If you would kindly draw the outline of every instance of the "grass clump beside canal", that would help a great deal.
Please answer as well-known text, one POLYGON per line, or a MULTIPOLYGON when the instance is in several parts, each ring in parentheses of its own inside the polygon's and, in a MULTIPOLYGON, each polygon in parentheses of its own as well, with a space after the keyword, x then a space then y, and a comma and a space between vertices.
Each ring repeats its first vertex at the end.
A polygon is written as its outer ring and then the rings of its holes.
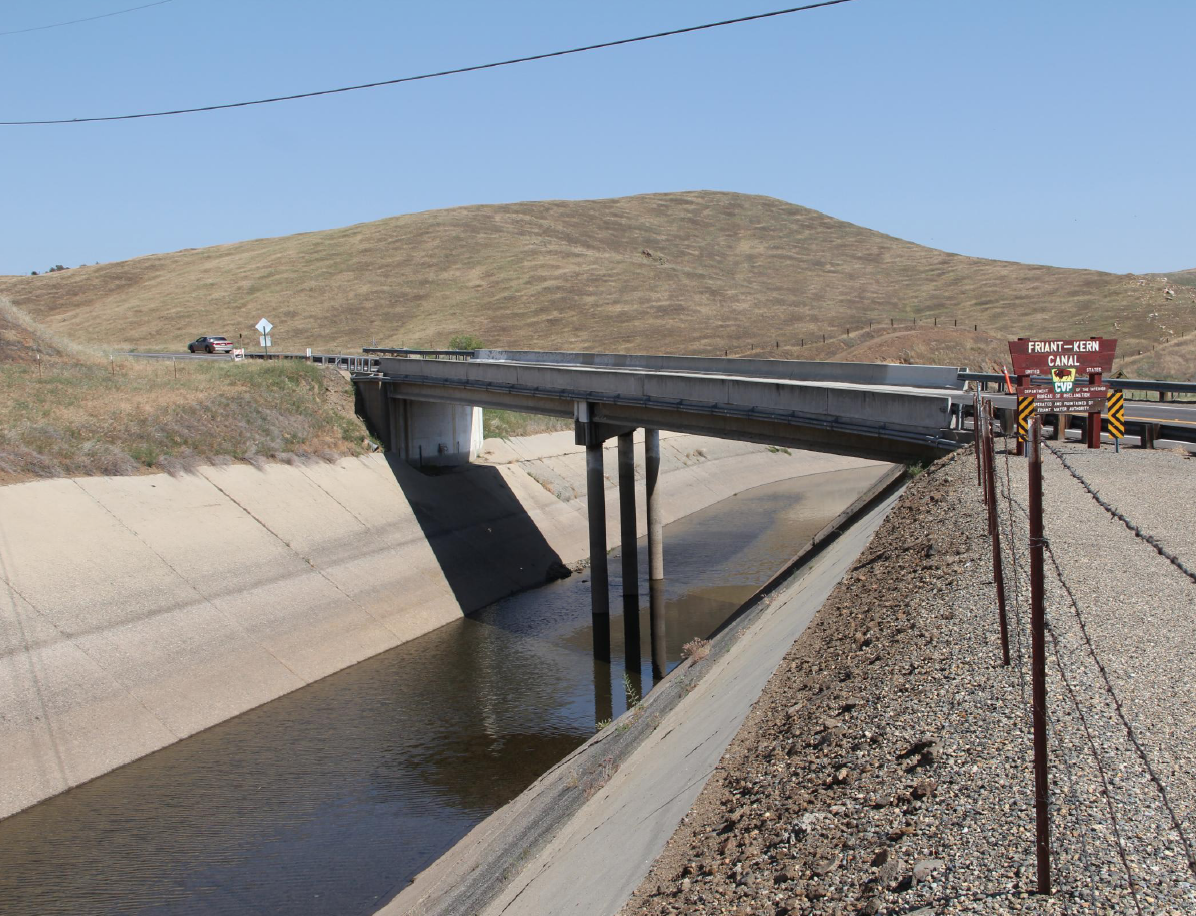
POLYGON ((156 471, 180 472, 196 465, 244 461, 288 461, 306 457, 330 460, 361 453, 371 447, 363 423, 355 416, 352 385, 336 372, 298 361, 244 363, 125 359, 75 354, 0 362, 0 483, 60 476, 125 475, 156 471))
POLYGON ((485 438, 500 438, 504 439, 573 429, 573 420, 568 418, 536 415, 505 410, 487 409, 483 411, 483 429, 485 438))

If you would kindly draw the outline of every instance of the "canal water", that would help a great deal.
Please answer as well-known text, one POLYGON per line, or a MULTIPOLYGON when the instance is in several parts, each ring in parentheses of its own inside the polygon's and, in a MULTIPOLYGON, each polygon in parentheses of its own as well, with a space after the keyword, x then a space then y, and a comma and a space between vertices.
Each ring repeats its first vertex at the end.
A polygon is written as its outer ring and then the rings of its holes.
MULTIPOLYGON (((596 720, 627 709, 617 554, 611 558, 611 664, 592 661, 588 573, 496 602, 484 610, 241 715, 0 822, 0 914, 307 914, 371 914, 467 832, 594 733, 596 720)), ((667 651, 670 669, 677 664, 683 643, 714 631, 812 536, 878 478, 884 466, 813 475, 755 488, 665 527, 667 651)), ((642 671, 630 683, 643 692, 652 684, 646 582, 641 592, 642 671)))

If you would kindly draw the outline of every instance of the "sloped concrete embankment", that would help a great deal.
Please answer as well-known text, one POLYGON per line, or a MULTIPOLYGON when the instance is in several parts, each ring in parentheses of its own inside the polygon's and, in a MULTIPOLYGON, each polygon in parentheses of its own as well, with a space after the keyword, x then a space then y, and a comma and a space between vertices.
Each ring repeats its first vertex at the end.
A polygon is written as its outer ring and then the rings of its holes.
MULTIPOLYGON (((376 455, 329 465, 205 468, 195 475, 43 480, 0 488, 0 814, 4 816, 428 631, 514 591, 542 583, 551 570, 582 561, 588 552, 584 503, 584 456, 564 436, 489 444, 491 462, 443 477, 427 477, 376 455)), ((679 436, 665 439, 661 481, 669 520, 754 486, 799 475, 862 464, 824 456, 771 452, 758 446, 679 436)), ((608 498, 612 547, 617 541, 614 498, 608 498)))

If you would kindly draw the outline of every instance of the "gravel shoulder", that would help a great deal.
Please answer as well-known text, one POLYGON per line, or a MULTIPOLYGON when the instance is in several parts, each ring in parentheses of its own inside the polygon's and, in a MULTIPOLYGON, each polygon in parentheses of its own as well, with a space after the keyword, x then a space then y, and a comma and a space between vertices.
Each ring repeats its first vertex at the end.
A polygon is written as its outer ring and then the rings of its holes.
MULTIPOLYGON (((1196 830, 1196 679, 1190 662, 1196 645, 1196 583, 1101 507, 1054 455, 1044 454, 1047 530, 1059 571, 1047 556, 1048 699, 1054 895, 1035 895, 1033 785, 1031 761, 1025 461, 997 454, 1001 522, 1014 664, 1001 667, 991 547, 971 450, 946 458, 918 477, 810 626, 789 650, 697 801, 623 911, 628 914, 717 913, 1133 913, 1196 913, 1196 863, 1189 861, 1196 830)), ((1183 557, 1191 534, 1190 464, 1169 453, 1089 453, 1063 447, 1067 459, 1127 514, 1183 557)))

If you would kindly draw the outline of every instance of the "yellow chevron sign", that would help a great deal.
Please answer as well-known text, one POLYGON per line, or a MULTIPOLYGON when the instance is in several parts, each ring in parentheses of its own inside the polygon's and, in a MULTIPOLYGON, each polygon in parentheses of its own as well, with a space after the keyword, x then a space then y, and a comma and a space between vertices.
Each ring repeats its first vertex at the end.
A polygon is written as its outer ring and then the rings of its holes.
POLYGON ((1124 416, 1124 394, 1118 390, 1113 390, 1108 397, 1108 429, 1110 436, 1116 439, 1124 438, 1125 423, 1124 416))
POLYGON ((1019 396, 1017 400, 1017 438, 1022 441, 1028 440, 1028 429, 1029 421, 1036 415, 1035 400, 1033 396, 1019 396))

